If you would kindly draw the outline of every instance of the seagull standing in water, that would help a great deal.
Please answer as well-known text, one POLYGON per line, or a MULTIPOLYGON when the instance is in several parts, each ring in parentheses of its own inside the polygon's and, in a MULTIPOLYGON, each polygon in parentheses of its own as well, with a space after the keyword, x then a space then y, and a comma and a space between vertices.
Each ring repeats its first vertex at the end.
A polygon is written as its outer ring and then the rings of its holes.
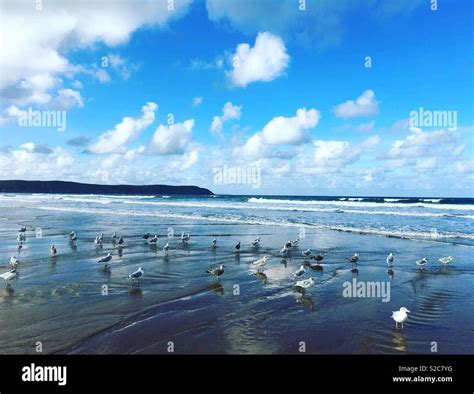
POLYGON ((19 231, 19 232, 23 233, 26 232, 26 226, 22 226, 19 231))
POLYGON ((260 241, 261 239, 259 235, 252 243, 252 246, 256 248, 259 247, 260 241))
POLYGON ((285 256, 287 256, 289 252, 289 247, 288 249, 287 245, 284 245, 282 249, 280 250, 279 254, 284 257, 285 256))
POLYGON ((217 246, 217 240, 215 237, 212 241, 212 248, 216 248, 217 246))
POLYGON ((419 267, 420 270, 424 270, 424 266, 426 265, 428 261, 426 257, 425 257, 421 259, 416 261, 416 263, 419 267))
POLYGON ((168 256, 168 255, 170 248, 168 241, 164 247, 163 246, 163 251, 164 251, 166 256, 168 256))
POLYGON ((19 262, 16 257, 17 256, 12 255, 9 262, 9 265, 11 269, 16 269, 17 265, 18 267, 19 262))
POLYGON ((241 243, 240 241, 235 245, 235 249, 237 253, 239 253, 241 248, 241 243))
POLYGON ((155 234, 152 238, 148 238, 147 241, 149 245, 156 245, 158 240, 158 236, 155 234))
POLYGON ((257 272, 263 272, 264 268, 266 264, 269 259, 268 256, 262 256, 264 257, 252 263, 251 264, 252 267, 257 269, 257 272))
POLYGON ((452 262, 453 261, 453 257, 451 256, 446 256, 448 257, 443 257, 439 259, 440 262, 445 266, 446 266, 452 262))
POLYGON ((50 247, 49 251, 51 256, 53 256, 53 257, 57 255, 57 253, 58 253, 56 248, 54 244, 53 243, 50 247))
POLYGON ((299 238, 296 238, 295 240, 291 242, 291 246, 294 247, 296 247, 297 246, 299 242, 299 238))
POLYGON ((312 277, 310 277, 310 278, 296 282, 295 287, 296 287, 304 291, 312 286, 316 283, 315 279, 312 277))
POLYGON ((183 244, 187 244, 188 243, 190 239, 190 235, 188 233, 182 232, 181 236, 181 240, 183 244))
POLYGON ((309 257, 311 255, 311 251, 312 250, 308 249, 302 252, 301 253, 303 257, 309 257))
POLYGON ((128 275, 128 279, 132 281, 132 286, 136 281, 139 285, 140 284, 140 280, 143 278, 144 274, 144 269, 141 267, 139 267, 136 271, 128 275))
POLYGON ((218 281, 219 281, 219 276, 220 276, 224 273, 224 269, 225 267, 222 263, 219 267, 213 268, 210 269, 205 272, 207 273, 215 276, 218 281))
POLYGON ((403 323, 407 321, 408 317, 408 313, 410 313, 410 312, 407 308, 403 307, 401 307, 399 311, 393 311, 391 316, 396 323, 396 329, 398 329, 398 324, 401 324, 401 328, 403 329, 403 323))
POLYGON ((303 265, 301 265, 299 269, 293 273, 293 276, 296 277, 304 275, 306 272, 306 271, 303 265))
POLYGON ((393 265, 394 259, 394 254, 392 252, 387 256, 386 261, 388 266, 391 267, 393 265))
POLYGON ((351 258, 350 262, 353 263, 357 263, 359 258, 359 254, 358 253, 354 253, 352 257, 351 258))
POLYGON ((21 243, 26 241, 26 234, 24 232, 20 232, 17 237, 17 242, 21 242, 21 243))
POLYGON ((108 263, 112 260, 112 256, 111 253, 108 253, 106 256, 97 261, 99 263, 104 263, 104 267, 106 268, 108 267, 108 263))
POLYGON ((95 245, 101 246, 102 244, 102 240, 103 234, 99 234, 101 235, 95 237, 94 242, 95 245))
POLYGON ((11 282, 17 275, 17 271, 14 269, 11 270, 0 275, 1 278, 5 280, 5 284, 6 288, 9 288, 11 286, 11 282))
POLYGON ((114 232, 111 237, 112 243, 115 243, 117 239, 117 235, 116 232, 114 232))

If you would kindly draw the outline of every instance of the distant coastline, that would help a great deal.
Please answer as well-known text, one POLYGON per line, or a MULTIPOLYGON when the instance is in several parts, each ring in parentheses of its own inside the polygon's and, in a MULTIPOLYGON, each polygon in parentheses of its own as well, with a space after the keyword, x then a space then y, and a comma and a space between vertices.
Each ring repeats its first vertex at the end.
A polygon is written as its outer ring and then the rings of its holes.
POLYGON ((91 184, 63 181, 39 181, 17 180, 4 180, 0 182, 0 192, 5 193, 35 193, 58 194, 98 194, 109 195, 113 194, 120 195, 120 194, 127 195, 214 195, 213 192, 207 189, 195 186, 152 185, 113 185, 91 184))

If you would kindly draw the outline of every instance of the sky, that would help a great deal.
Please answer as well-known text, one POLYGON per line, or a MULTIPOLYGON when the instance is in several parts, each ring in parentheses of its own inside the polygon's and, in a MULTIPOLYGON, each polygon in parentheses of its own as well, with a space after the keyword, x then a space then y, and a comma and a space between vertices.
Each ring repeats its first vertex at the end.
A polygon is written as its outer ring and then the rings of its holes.
POLYGON ((0 0, 0 179, 59 180, 113 184, 171 184, 204 186, 216 193, 233 194, 474 197, 473 82, 473 12, 471 0, 174 0, 96 1, 0 0))

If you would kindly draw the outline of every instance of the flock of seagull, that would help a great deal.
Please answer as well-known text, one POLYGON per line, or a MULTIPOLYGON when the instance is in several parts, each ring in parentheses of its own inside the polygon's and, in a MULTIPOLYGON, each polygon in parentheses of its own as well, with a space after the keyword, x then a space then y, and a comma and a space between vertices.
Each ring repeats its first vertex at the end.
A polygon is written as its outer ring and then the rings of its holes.
MULTIPOLYGON (((322 253, 313 255, 311 249, 306 249, 300 253, 304 259, 304 263, 292 274, 295 279, 299 279, 306 274, 306 266, 317 271, 323 271, 323 267, 320 263, 324 257, 322 253), (307 259, 316 261, 316 264, 311 264, 307 259)), ((10 287, 12 281, 17 275, 17 267, 19 262, 16 256, 12 255, 10 259, 9 270, 0 276, 5 281, 6 287, 10 287)), ((314 277, 297 280, 294 285, 295 289, 304 294, 306 290, 315 285, 316 281, 314 277)), ((270 258, 265 255, 261 258, 251 263, 250 267, 254 270, 256 275, 262 275, 270 258)), ((403 307, 398 311, 394 311, 391 316, 396 323, 396 329, 399 323, 403 329, 403 324, 408 318, 407 313, 411 312, 407 308, 403 307)), ((285 243, 279 253, 283 258, 289 255, 298 246, 299 240, 298 238, 293 241, 289 241, 285 243)), ((143 267, 139 267, 136 271, 130 273, 127 277, 133 285, 139 285, 144 276, 144 271, 143 267)), ((214 276, 218 282, 219 277, 223 275, 225 270, 225 265, 222 264, 206 271, 206 273, 214 276)), ((26 241, 26 227, 22 226, 18 232, 17 241, 17 247, 20 251, 26 241)), ((125 243, 123 237, 114 232, 111 237, 111 241, 114 246, 119 249, 123 248, 125 243)), ((156 247, 158 243, 158 235, 147 233, 143 235, 144 241, 150 245, 156 247)), ((350 259, 352 266, 351 272, 355 275, 359 273, 357 266, 359 259, 359 253, 354 253, 350 259)), ((392 269, 395 258, 394 254, 390 252, 386 259, 389 277, 393 277, 393 271, 392 269)), ((99 259, 96 263, 101 264, 107 269, 113 257, 109 251, 107 255, 99 259)), ((96 247, 102 247, 104 242, 104 234, 102 233, 95 237, 93 242, 96 247)), ((422 272, 429 260, 425 257, 415 262, 422 272)), ((181 243, 187 245, 191 237, 189 233, 182 232, 180 238, 181 243)), ((453 261, 453 256, 447 256, 438 259, 445 267, 453 261)), ((53 243, 49 249, 50 257, 55 257, 59 254, 56 247, 53 243)), ((74 244, 78 240, 76 233, 73 231, 68 235, 70 243, 74 244)), ((259 235, 251 244, 254 249, 259 249, 261 238, 259 235)), ((166 257, 169 254, 170 246, 168 242, 162 248, 166 257)), ((236 253, 240 253, 242 246, 240 240, 234 247, 236 253)), ((212 250, 217 248, 217 239, 213 238, 211 245, 212 250)))

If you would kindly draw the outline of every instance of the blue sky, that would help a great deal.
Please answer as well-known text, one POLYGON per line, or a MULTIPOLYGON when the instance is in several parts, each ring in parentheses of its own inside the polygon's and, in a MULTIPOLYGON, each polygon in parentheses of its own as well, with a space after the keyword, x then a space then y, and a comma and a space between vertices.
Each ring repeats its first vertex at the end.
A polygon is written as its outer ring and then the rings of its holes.
POLYGON ((467 0, 354 1, 279 0, 243 1, 219 0, 198 1, 76 2, 44 1, 38 11, 35 1, 0 1, 3 56, 0 61, 0 178, 5 179, 59 179, 98 183, 159 183, 200 185, 219 193, 429 196, 474 196, 472 3, 467 0), (67 126, 63 132, 52 126, 26 127, 19 121, 28 108, 37 111, 65 111, 67 126), (214 175, 225 168, 246 173, 258 169, 259 185, 242 178, 220 185, 214 175), (443 111, 446 116, 440 124, 410 124, 410 113, 423 107, 425 111, 443 111), (455 112, 455 125, 446 122, 455 112), (370 57, 371 67, 366 67, 366 56, 370 57))

